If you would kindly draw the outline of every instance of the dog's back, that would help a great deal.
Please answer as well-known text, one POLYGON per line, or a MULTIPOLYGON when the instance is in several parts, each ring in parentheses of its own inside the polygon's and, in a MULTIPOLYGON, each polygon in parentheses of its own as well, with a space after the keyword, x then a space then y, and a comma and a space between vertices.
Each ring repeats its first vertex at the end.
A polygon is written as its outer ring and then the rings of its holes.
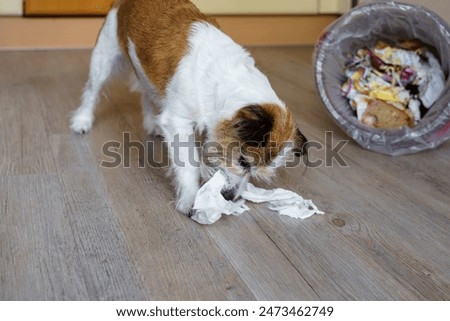
POLYGON ((131 41, 135 46, 136 53, 149 79, 153 83, 160 94, 164 94, 165 87, 175 72, 180 60, 186 53, 188 49, 188 34, 193 23, 204 21, 217 26, 216 21, 201 13, 194 4, 187 0, 119 0, 116 4, 118 8, 118 34, 119 42, 125 54, 129 53, 128 47, 131 41))

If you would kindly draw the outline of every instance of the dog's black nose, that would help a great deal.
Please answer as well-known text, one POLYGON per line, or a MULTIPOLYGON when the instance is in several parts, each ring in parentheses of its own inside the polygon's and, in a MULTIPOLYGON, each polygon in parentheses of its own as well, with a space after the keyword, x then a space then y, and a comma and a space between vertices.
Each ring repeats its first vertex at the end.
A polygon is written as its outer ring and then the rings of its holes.
POLYGON ((235 199, 236 195, 236 190, 235 188, 233 189, 223 189, 221 192, 221 193, 225 200, 229 201, 233 201, 235 199))

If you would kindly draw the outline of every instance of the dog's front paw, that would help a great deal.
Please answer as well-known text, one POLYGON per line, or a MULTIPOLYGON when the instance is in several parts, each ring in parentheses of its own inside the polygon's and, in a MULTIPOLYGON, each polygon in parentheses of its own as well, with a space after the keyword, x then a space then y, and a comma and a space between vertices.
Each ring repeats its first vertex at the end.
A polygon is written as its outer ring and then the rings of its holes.
POLYGON ((82 113, 75 113, 71 119, 71 121, 70 128, 75 132, 79 134, 83 134, 88 132, 92 127, 94 121, 94 117, 89 115, 86 115, 82 113))
POLYGON ((196 215, 197 212, 198 211, 193 208, 192 207, 186 215, 190 218, 191 218, 196 215))
POLYGON ((179 199, 176 205, 176 209, 180 212, 188 216, 189 217, 193 216, 191 215, 190 214, 193 209, 194 201, 194 200, 195 199, 179 199))
POLYGON ((186 215, 188 215, 190 210, 193 208, 198 190, 200 188, 194 186, 194 184, 190 184, 177 189, 177 196, 176 209, 180 212, 186 215))

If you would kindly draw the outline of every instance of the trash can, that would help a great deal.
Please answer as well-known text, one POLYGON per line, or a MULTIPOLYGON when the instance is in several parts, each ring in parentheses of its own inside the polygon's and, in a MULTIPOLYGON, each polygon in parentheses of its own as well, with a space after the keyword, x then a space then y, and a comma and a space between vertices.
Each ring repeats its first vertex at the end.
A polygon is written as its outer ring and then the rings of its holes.
POLYGON ((381 153, 395 156, 414 153, 437 147, 450 137, 450 27, 443 19, 429 10, 419 6, 389 1, 360 6, 339 18, 336 22, 327 28, 317 43, 314 55, 316 85, 322 101, 336 123, 353 139, 364 148, 381 153), (401 40, 418 39, 436 56, 442 68, 445 78, 445 88, 440 97, 432 106, 420 122, 413 127, 403 127, 396 129, 378 129, 369 127, 361 123, 354 114, 353 110, 348 101, 341 93, 341 87, 347 78, 345 74, 345 68, 350 55, 354 54, 357 50, 365 47, 373 48, 379 40, 389 43, 397 43, 401 40))

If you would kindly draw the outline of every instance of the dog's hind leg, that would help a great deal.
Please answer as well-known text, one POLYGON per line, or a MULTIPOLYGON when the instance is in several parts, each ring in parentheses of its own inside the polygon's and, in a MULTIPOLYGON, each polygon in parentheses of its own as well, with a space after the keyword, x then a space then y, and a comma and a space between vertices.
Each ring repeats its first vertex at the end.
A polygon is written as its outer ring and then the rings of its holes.
POLYGON ((92 53, 90 66, 89 77, 84 90, 79 108, 73 113, 70 126, 73 131, 82 134, 90 130, 94 121, 94 111, 99 99, 101 91, 106 81, 116 72, 123 68, 123 64, 124 58, 121 52, 117 34, 117 9, 113 8, 109 13, 107 17, 100 33, 95 47, 92 53))
POLYGON ((141 98, 142 109, 143 117, 143 125, 145 130, 148 135, 163 136, 162 132, 157 122, 156 113, 156 108, 158 108, 156 103, 152 97, 152 94, 147 92, 143 92, 141 98))

